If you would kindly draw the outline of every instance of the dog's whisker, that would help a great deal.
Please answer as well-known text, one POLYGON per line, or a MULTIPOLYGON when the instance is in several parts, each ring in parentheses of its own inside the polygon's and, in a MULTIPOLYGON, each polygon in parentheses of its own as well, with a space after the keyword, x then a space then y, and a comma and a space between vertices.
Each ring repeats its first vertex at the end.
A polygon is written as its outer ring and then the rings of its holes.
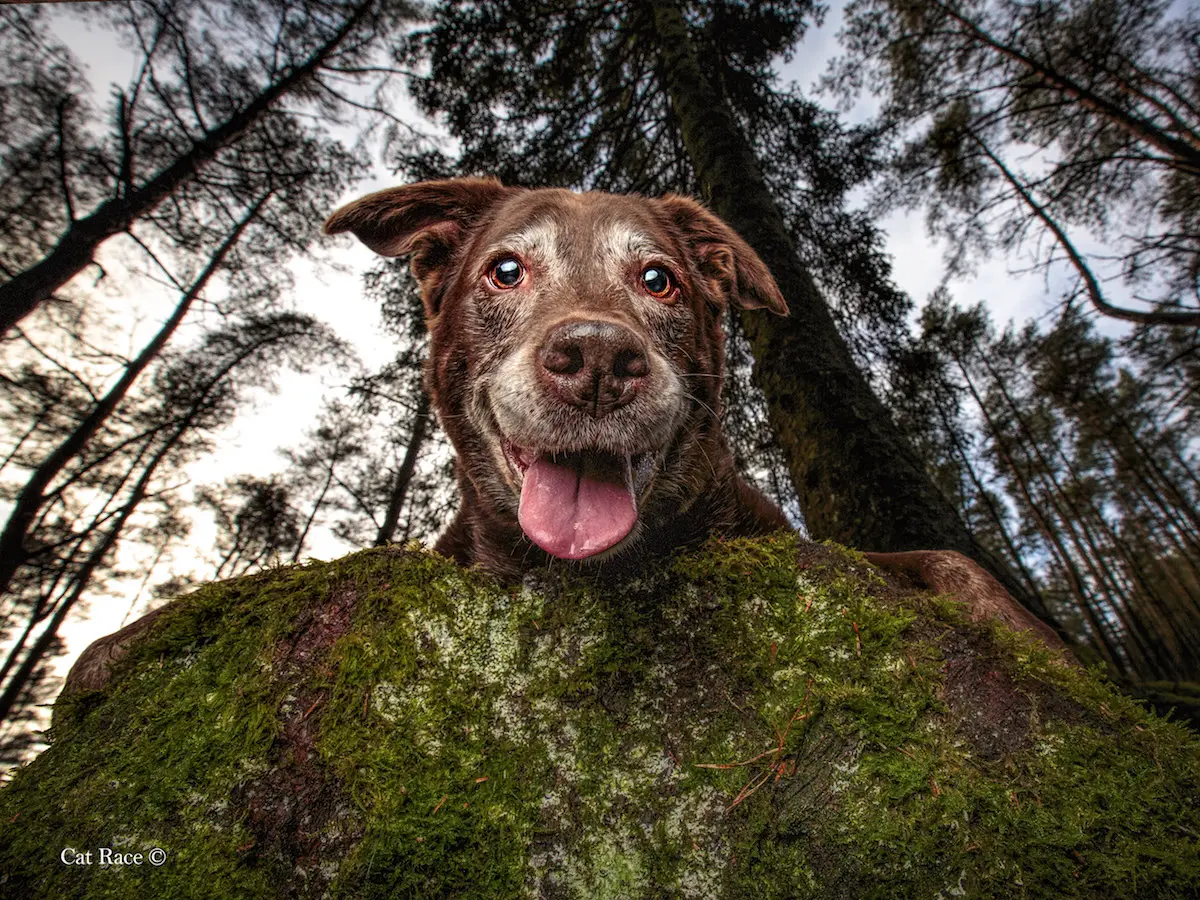
POLYGON ((691 399, 710 413, 715 418, 720 418, 713 408, 703 401, 698 398, 693 396, 691 399))

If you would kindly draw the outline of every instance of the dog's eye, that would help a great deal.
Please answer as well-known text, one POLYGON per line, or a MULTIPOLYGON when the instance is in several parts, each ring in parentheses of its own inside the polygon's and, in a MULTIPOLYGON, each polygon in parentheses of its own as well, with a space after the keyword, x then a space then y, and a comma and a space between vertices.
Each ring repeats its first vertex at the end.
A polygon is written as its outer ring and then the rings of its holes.
POLYGON ((489 279, 493 285, 499 288, 512 288, 521 282, 525 273, 524 267, 516 258, 506 257, 494 264, 489 272, 489 279))
POLYGON ((642 274, 642 282, 647 291, 656 297, 666 297, 672 289, 673 283, 670 274, 666 269, 656 266, 646 267, 642 274))

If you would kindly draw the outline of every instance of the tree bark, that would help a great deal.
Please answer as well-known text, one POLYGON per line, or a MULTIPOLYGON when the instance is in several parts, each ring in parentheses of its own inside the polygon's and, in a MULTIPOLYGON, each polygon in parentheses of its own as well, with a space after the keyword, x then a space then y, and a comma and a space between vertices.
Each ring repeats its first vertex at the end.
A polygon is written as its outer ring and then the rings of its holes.
POLYGON ((771 270, 792 312, 784 320, 749 310, 741 318, 755 358, 754 381, 766 397, 771 423, 785 457, 811 535, 880 551, 938 548, 956 550, 978 561, 1040 618, 1053 622, 1040 598, 1030 593, 1002 561, 979 544, 925 470, 856 366, 812 277, 797 256, 782 215, 764 179, 756 157, 722 95, 704 73, 679 6, 661 0, 653 5, 663 80, 679 123, 685 146, 710 206, 747 240, 771 270))
POLYGON ((390 495, 385 517, 374 542, 375 546, 383 546, 393 541, 399 518, 410 484, 420 450, 425 440, 430 412, 430 399, 425 389, 419 389, 418 404, 414 417, 413 429, 406 450, 405 456, 395 478, 390 495))

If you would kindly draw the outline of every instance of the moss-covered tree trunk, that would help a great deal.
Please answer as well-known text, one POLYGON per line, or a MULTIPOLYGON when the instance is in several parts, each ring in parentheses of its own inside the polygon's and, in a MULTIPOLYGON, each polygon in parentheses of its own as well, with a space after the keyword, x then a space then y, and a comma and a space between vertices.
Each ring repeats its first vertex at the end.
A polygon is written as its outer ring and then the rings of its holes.
POLYGON ((783 538, 719 543, 665 562, 661 570, 619 585, 550 570, 509 589, 420 550, 378 549, 332 563, 283 568, 201 589, 155 617, 103 690, 59 700, 51 747, 0 793, 0 897, 121 897, 690 897, 1188 897, 1200 890, 1200 742, 1186 729, 1155 717, 1026 636, 968 622, 956 604, 889 585, 855 555, 783 538))
POLYGON ((679 122, 687 152, 705 192, 705 200, 746 239, 771 269, 792 312, 785 320, 751 311, 741 316, 755 359, 754 382, 765 394, 772 426, 783 452, 811 535, 866 549, 888 551, 932 548, 957 550, 978 561, 1039 617, 1049 620, 1048 609, 999 559, 978 544, 951 504, 934 485, 917 456, 857 368, 812 277, 797 256, 782 215, 762 175, 759 163, 721 93, 706 76, 678 3, 662 0, 653 6, 663 80, 679 122))

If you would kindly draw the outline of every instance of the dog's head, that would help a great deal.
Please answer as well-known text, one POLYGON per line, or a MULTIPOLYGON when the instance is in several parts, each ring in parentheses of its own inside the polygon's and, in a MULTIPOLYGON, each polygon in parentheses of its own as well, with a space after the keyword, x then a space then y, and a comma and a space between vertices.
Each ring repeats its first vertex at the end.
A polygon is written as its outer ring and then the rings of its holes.
POLYGON ((337 211, 324 226, 327 234, 349 231, 382 256, 408 255, 422 291, 431 337, 429 385, 437 411, 477 497, 494 515, 517 520, 528 538, 555 557, 603 559, 636 542, 640 524, 685 511, 713 476, 713 461, 727 455, 718 425, 724 350, 722 314, 728 303, 786 314, 786 305, 768 270, 751 248, 721 220, 688 197, 659 198, 506 187, 493 179, 454 179, 408 185, 371 194, 337 211))

